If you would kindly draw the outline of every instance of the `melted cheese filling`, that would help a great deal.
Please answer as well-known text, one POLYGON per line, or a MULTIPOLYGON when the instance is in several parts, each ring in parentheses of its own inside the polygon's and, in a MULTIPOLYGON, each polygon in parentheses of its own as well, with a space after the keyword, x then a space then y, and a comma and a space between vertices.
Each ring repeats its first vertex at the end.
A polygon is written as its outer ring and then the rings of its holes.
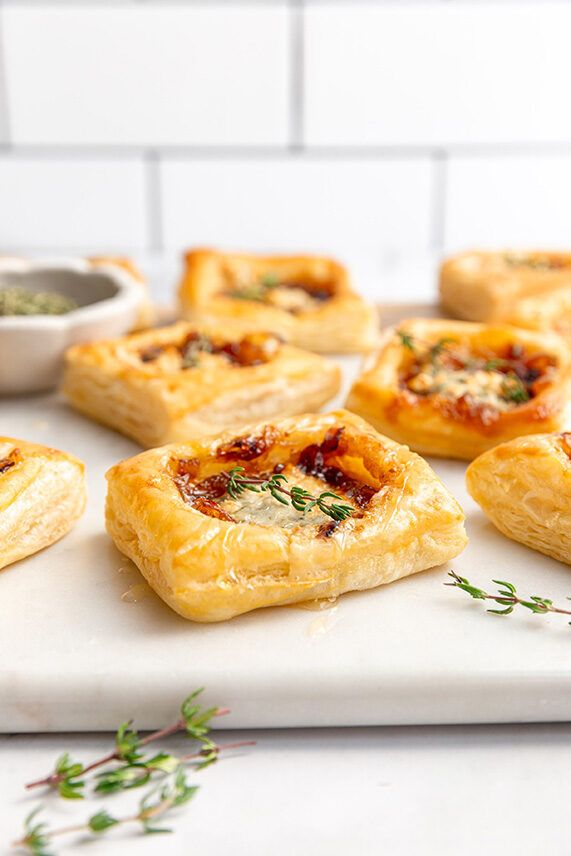
MULTIPOLYGON (((276 526, 288 529, 313 525, 321 525, 331 522, 332 518, 315 507, 306 513, 295 510, 289 502, 289 496, 287 505, 282 504, 267 492, 261 493, 246 491, 236 499, 226 498, 218 504, 238 522, 254 523, 259 525, 276 526)), ((303 487, 316 497, 325 491, 331 490, 339 495, 343 501, 352 504, 338 489, 334 490, 321 480, 303 473, 295 466, 287 465, 282 473, 288 478, 288 484, 284 484, 284 489, 290 489, 291 485, 303 487)), ((328 498, 327 503, 336 501, 328 498)))
POLYGON ((457 399, 467 394, 477 402, 489 405, 498 410, 505 411, 517 406, 517 402, 505 398, 506 391, 513 386, 520 386, 517 382, 499 372, 478 369, 471 371, 467 369, 448 370, 438 366, 426 365, 422 371, 411 379, 407 385, 413 392, 423 395, 432 395, 437 394, 450 399, 457 399))
POLYGON ((293 312, 308 311, 312 310, 318 305, 319 301, 312 297, 310 293, 301 288, 276 286, 268 290, 265 302, 285 311, 293 312))

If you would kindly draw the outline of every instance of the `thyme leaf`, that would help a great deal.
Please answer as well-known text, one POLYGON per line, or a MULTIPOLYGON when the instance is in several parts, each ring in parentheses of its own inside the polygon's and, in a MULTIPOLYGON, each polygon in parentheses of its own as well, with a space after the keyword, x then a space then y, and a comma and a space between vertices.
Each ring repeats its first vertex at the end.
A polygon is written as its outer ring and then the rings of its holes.
POLYGON ((488 612, 499 615, 507 615, 512 613, 515 607, 520 606, 536 614, 554 613, 567 615, 571 615, 571 610, 555 607, 552 600, 536 596, 531 596, 527 599, 518 596, 515 584, 500 580, 492 580, 498 587, 497 593, 490 593, 474 585, 467 579, 458 575, 454 571, 450 571, 448 575, 453 580, 443 585, 459 588, 473 598, 481 600, 490 600, 503 607, 502 609, 487 609, 488 612))
POLYGON ((225 490, 232 498, 236 499, 246 491, 261 492, 269 492, 272 497, 282 504, 287 505, 291 504, 294 509, 304 514, 316 507, 324 514, 338 521, 345 520, 353 514, 355 509, 352 505, 342 502, 340 496, 330 491, 324 491, 316 497, 304 488, 294 485, 288 490, 284 485, 288 484, 288 478, 281 473, 275 474, 266 479, 259 477, 243 475, 244 467, 237 466, 228 472, 228 482, 225 490), (340 500, 340 502, 328 502, 328 500, 340 500))

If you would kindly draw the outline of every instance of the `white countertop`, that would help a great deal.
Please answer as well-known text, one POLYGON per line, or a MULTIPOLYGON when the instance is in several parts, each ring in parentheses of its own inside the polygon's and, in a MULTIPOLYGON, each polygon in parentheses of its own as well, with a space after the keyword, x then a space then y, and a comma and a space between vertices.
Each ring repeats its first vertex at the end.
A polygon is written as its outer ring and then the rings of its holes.
MULTIPOLYGON (((144 856, 160 849, 161 855, 250 856, 449 856, 535 856, 540 853, 559 856, 569 855, 568 814, 570 796, 571 724, 515 726, 469 726, 301 730, 248 732, 240 736, 257 738, 258 744, 229 754, 216 765, 191 777, 202 786, 196 798, 172 820, 173 836, 145 837, 133 832, 111 830, 105 837, 80 848, 77 838, 61 839, 55 852, 92 856, 144 856)), ((12 852, 2 848, 20 832, 21 820, 40 800, 21 791, 22 783, 49 771, 56 756, 66 748, 74 757, 93 760, 109 748, 111 736, 102 735, 0 736, 0 854, 12 852)), ((138 791, 102 800, 71 804, 52 796, 44 800, 54 825, 64 825, 104 807, 115 813, 126 812, 139 801, 138 791)), ((237 739, 237 732, 218 733, 220 741, 237 739)), ((187 747, 182 738, 167 745, 187 747)))
MULTIPOLYGON (((203 786, 194 801, 173 819, 174 835, 154 838, 116 830, 82 848, 74 838, 59 841, 56 853, 120 856, 154 853, 159 845, 162 855, 199 853, 205 856, 387 856, 503 856, 568 855, 571 851, 567 829, 570 798, 571 724, 359 728, 217 733, 219 741, 254 738, 258 744, 229 754, 218 764, 192 777, 203 786)), ((21 834, 23 818, 41 801, 48 807, 44 817, 56 826, 66 825, 105 807, 116 813, 128 813, 138 801, 140 792, 84 803, 68 803, 48 794, 44 799, 24 793, 22 783, 48 772, 57 756, 67 749, 74 758, 91 761, 109 749, 112 735, 35 735, 0 736, 0 855, 9 854, 8 843, 21 834)), ((385 280, 381 295, 384 299, 429 297, 433 281, 432 270, 422 267, 385 280)), ((168 302, 173 273, 153 281, 155 296, 168 302)), ((367 289, 371 297, 377 295, 373 282, 367 289)), ((164 746, 184 747, 183 739, 164 746)), ((476 604, 466 603, 465 609, 478 609, 476 604)))

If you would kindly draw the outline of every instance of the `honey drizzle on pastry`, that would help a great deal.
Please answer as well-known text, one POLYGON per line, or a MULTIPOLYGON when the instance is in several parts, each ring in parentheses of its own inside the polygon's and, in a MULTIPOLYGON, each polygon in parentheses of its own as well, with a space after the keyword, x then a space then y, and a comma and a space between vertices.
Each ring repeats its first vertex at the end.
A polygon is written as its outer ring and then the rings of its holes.
POLYGON ((0 459, 0 475, 6 472, 15 466, 21 459, 21 454, 19 448, 14 448, 11 453, 7 456, 0 459))
MULTIPOLYGON (((356 507, 352 517, 362 517, 365 508, 379 489, 349 476, 338 467, 328 463, 328 456, 340 454, 343 428, 330 428, 321 443, 310 444, 300 451, 296 460, 287 464, 277 463, 269 474, 263 467, 250 466, 248 474, 258 479, 268 479, 273 474, 284 474, 293 484, 311 489, 315 482, 321 482, 334 489, 336 494, 341 493, 340 499, 348 500, 356 507)), ((205 515, 232 522, 253 522, 256 506, 270 497, 261 500, 260 493, 240 498, 240 503, 229 499, 227 493, 230 476, 225 470, 196 482, 200 466, 199 460, 191 458, 178 460, 174 481, 183 500, 205 515), (227 509, 221 506, 223 500, 227 509)), ((218 446, 215 454, 218 459, 227 460, 253 461, 268 451, 276 440, 276 431, 267 425, 262 435, 247 435, 218 446)), ((272 517, 281 517, 281 526, 318 525, 317 536, 330 537, 343 521, 331 519, 315 509, 307 517, 291 508, 284 512, 284 507, 274 503, 272 517)))
POLYGON ((224 341, 194 330, 180 342, 149 346, 139 351, 139 358, 144 363, 154 362, 167 352, 176 353, 182 370, 193 368, 198 365, 201 353, 224 357, 233 366, 248 367, 260 365, 273 359, 281 346, 281 339, 274 334, 260 333, 252 333, 244 336, 240 339, 224 341))
POLYGON ((500 351, 493 352, 473 350, 458 341, 443 339, 433 344, 421 342, 422 348, 417 347, 418 340, 402 331, 398 332, 404 347, 412 352, 413 357, 399 377, 401 389, 418 399, 429 398, 443 414, 458 421, 476 421, 485 426, 493 424, 499 417, 500 413, 517 408, 535 397, 552 381, 557 362, 553 356, 540 353, 528 354, 521 345, 512 344, 500 351))

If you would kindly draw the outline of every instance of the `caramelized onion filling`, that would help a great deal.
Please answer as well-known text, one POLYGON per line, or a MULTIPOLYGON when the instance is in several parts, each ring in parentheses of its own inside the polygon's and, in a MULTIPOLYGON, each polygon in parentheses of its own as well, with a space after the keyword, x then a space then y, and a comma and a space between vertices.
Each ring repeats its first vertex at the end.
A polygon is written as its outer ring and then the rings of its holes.
POLYGON ((331 299, 334 295, 335 287, 333 282, 290 279, 280 279, 276 274, 268 273, 257 280, 241 283, 229 276, 226 288, 221 292, 223 296, 238 300, 252 301, 267 304, 283 310, 295 315, 303 311, 307 311, 331 299))
MULTIPOLYGON (((278 463, 269 471, 262 465, 251 465, 242 475, 265 480, 276 474, 285 474, 288 481, 286 488, 304 481, 310 487, 314 479, 322 482, 343 501, 348 502, 356 508, 353 517, 361 517, 378 488, 360 481, 346 474, 339 466, 333 465, 327 460, 330 456, 343 454, 342 442, 343 428, 333 428, 328 430, 322 443, 308 445, 299 452, 295 460, 288 464, 278 463)), ((236 516, 241 509, 236 510, 237 502, 229 498, 227 491, 230 477, 226 470, 202 479, 198 478, 200 466, 198 459, 180 459, 176 465, 174 481, 183 500, 205 515, 232 522, 241 522, 236 516), (224 505, 232 507, 229 511, 224 505)), ((219 446, 215 453, 216 458, 239 462, 251 462, 270 450, 277 441, 275 430, 268 426, 261 435, 248 435, 219 446)), ((330 537, 342 521, 329 519, 322 513, 305 519, 302 512, 295 512, 294 521, 311 523, 318 520, 318 536, 330 537)), ((252 509, 252 503, 270 502, 274 504, 276 512, 283 512, 283 506, 267 493, 248 493, 243 503, 252 509)), ((290 519, 287 525, 294 525, 290 519)))
POLYGON ((264 333, 254 333, 246 335, 238 340, 223 341, 202 333, 195 331, 185 336, 183 340, 175 344, 169 343, 162 345, 152 345, 142 349, 138 353, 140 360, 144 363, 154 362, 168 352, 175 352, 180 362, 179 368, 183 370, 192 368, 197 366, 203 353, 224 357, 232 365, 242 367, 248 367, 260 365, 268 362, 275 357, 282 344, 277 335, 264 333))
POLYGON ((420 351, 415 347, 412 359, 399 378, 401 389, 418 399, 430 398, 438 409, 447 416, 458 421, 475 421, 486 427, 496 421, 501 413, 513 410, 533 399, 552 382, 557 366, 556 358, 548 354, 527 352, 521 345, 511 344, 500 351, 488 352, 474 350, 453 341, 443 340, 433 345, 429 344, 420 351))
POLYGON ((5 457, 0 459, 0 475, 6 472, 15 466, 21 459, 21 455, 19 449, 15 448, 9 455, 5 457))

